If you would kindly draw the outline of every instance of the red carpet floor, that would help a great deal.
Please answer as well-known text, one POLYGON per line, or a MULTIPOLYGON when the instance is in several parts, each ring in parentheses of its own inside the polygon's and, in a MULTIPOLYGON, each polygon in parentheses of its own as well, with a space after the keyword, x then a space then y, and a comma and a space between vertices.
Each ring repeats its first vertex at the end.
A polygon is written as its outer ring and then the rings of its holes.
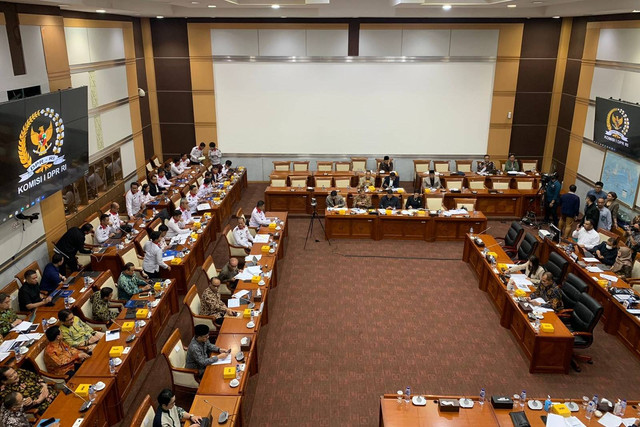
MULTIPOLYGON (((640 399, 640 386, 635 380, 640 363, 617 339, 597 327, 594 345, 586 352, 594 357, 594 365, 583 364, 583 372, 566 375, 529 374, 527 360, 508 330, 500 327, 497 313, 471 271, 461 259, 462 242, 435 243, 400 241, 336 240, 330 242, 308 240, 307 249, 302 249, 310 219, 306 218, 291 218, 287 250, 280 269, 279 286, 271 293, 269 325, 262 329, 260 340, 260 372, 250 379, 243 410, 245 426, 315 426, 378 425, 378 396, 411 386, 415 393, 476 395, 483 386, 489 394, 518 393, 524 388, 529 396, 578 397, 596 394, 610 398, 640 399)), ((125 405, 128 415, 124 427, 147 392, 154 398, 160 389, 170 383, 166 364, 161 356, 149 363, 125 405)), ((248 213, 256 200, 263 197, 264 185, 251 183, 240 204, 248 213)), ((180 329, 185 342, 191 338, 191 327, 187 312, 183 311, 169 322, 180 329)), ((219 269, 227 260, 227 249, 224 240, 219 238, 212 252, 219 269)), ((491 234, 503 236, 508 226, 507 222, 491 221, 491 234)), ((180 396, 177 402, 187 409, 190 405, 188 396, 180 396)), ((200 277, 195 279, 200 289, 205 288, 204 280, 200 277)), ((322 231, 315 223, 315 237, 321 239, 322 231)), ((169 337, 170 327, 162 338, 169 337)))

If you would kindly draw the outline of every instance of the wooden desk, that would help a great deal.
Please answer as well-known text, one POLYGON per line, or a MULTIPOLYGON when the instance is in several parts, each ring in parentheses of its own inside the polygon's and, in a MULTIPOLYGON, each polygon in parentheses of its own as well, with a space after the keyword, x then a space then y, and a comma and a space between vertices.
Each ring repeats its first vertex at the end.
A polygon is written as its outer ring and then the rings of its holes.
MULTIPOLYGON (((92 293, 90 289, 99 289, 109 276, 108 272, 102 271, 104 272, 85 272, 74 275, 74 280, 72 281, 67 289, 58 288, 58 289, 74 291, 70 296, 76 301, 71 305, 72 308, 79 307, 90 297, 92 293), (87 290, 83 292, 81 292, 84 288, 84 275, 92 275, 93 282, 87 290)), ((45 305, 38 308, 37 313, 50 313, 48 317, 57 317, 57 313, 61 310, 65 308, 64 298, 59 298, 53 306, 49 306, 45 305)))
POLYGON ((403 215, 399 213, 395 215, 355 214, 340 215, 335 211, 326 211, 325 216, 325 227, 328 238, 369 238, 374 240, 389 239, 418 240, 432 241, 441 240, 463 240, 471 227, 481 231, 486 228, 487 219, 481 212, 471 213, 467 216, 419 216, 403 215))
POLYGON ((94 384, 101 380, 105 384, 105 388, 96 393, 96 399, 90 408, 84 413, 78 412, 84 402, 78 397, 71 393, 66 395, 61 391, 42 416, 41 419, 55 418, 60 419, 60 427, 71 427, 78 418, 85 418, 81 426, 89 426, 104 427, 116 424, 123 419, 124 415, 123 411, 122 404, 116 392, 115 382, 112 378, 94 377, 77 378, 73 377, 67 385, 70 389, 74 390, 81 384, 94 384))
MULTIPOLYGON (((472 239, 468 235, 464 242, 463 260, 469 263, 479 280, 479 288, 488 293, 501 317, 500 322, 501 326, 510 329, 524 353, 530 361, 529 373, 568 373, 573 351, 573 336, 554 312, 545 313, 541 323, 551 323, 556 331, 552 333, 538 332, 536 333, 526 314, 522 312, 517 304, 509 294, 494 267, 490 265, 484 256, 483 249, 474 244, 472 239)), ((511 263, 510 259, 499 246, 494 238, 488 235, 480 235, 481 239, 490 251, 497 253, 498 257, 496 261, 500 263, 511 263)))
MULTIPOLYGON (((251 319, 242 317, 242 312, 247 306, 242 304, 240 307, 232 309, 241 313, 240 317, 226 317, 220 329, 220 334, 234 334, 238 335, 250 333, 259 333, 262 323, 262 314, 254 317, 255 326, 249 329, 246 325, 251 319)), ((263 303, 255 303, 256 307, 253 310, 258 310, 263 303)))
MULTIPOLYGON (((245 361, 246 367, 240 378, 240 384, 233 389, 230 385, 231 379, 223 379, 223 372, 225 367, 235 367, 238 363, 234 359, 235 352, 239 351, 239 340, 236 344, 231 345, 232 350, 231 354, 232 360, 231 364, 211 365, 207 366, 199 387, 197 395, 204 395, 242 396, 244 392, 250 373, 251 364, 253 363, 252 359, 258 355, 250 352, 245 352, 245 361)), ((229 337, 224 337, 221 339, 233 339, 233 336, 229 337)), ((257 339, 257 335, 252 338, 252 343, 257 339)), ((223 325, 227 323, 226 319, 223 325)), ((236 335, 241 337, 241 334, 236 335)))
MULTIPOLYGON (((197 394, 194 398, 188 413, 204 417, 211 413, 212 419, 212 426, 218 425, 217 420, 220 412, 216 407, 229 413, 229 420, 224 425, 229 427, 242 426, 242 410, 241 406, 242 396, 221 396, 197 394), (213 409, 211 405, 215 406, 213 409)), ((184 427, 191 427, 191 422, 186 420, 184 427)))
POLYGON ((249 350, 243 351, 246 360, 250 360, 248 367, 249 376, 258 373, 257 343, 258 335, 250 333, 240 334, 230 334, 220 333, 216 340, 216 345, 220 348, 227 349, 231 349, 231 354, 234 358, 235 364, 235 356, 241 349, 240 340, 244 337, 249 337, 251 341, 249 350), (253 356, 249 359, 249 355, 253 356))

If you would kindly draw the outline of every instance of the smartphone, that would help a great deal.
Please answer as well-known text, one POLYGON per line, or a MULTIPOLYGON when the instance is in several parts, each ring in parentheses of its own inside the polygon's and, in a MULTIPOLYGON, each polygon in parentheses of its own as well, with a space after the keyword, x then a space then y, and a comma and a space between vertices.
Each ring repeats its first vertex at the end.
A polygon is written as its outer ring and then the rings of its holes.
POLYGON ((143 293, 141 293, 138 295, 140 299, 141 298, 147 298, 149 295, 149 293, 147 292, 143 293))
POLYGON ((543 423, 546 425, 547 419, 547 415, 541 415, 541 417, 540 417, 543 423))
POLYGON ((47 426, 53 424, 56 420, 56 418, 52 418, 54 417, 47 419, 43 421, 41 421, 40 425, 39 423, 39 427, 47 426))

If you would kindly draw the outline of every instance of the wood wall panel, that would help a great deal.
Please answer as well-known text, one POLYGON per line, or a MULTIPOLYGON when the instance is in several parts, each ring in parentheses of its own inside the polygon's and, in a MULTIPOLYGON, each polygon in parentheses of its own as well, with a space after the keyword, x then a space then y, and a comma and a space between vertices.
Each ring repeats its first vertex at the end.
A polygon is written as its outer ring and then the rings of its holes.
POLYGON ((151 124, 151 130, 153 145, 153 152, 158 154, 162 153, 164 158, 161 129, 158 111, 157 92, 155 74, 155 64, 151 30, 149 17, 141 19, 141 26, 142 40, 144 52, 145 67, 147 86, 146 91, 149 104, 149 113, 151 124))
MULTIPOLYGON (((144 51, 144 45, 142 33, 141 19, 133 19, 133 31, 135 52, 137 81, 140 88, 148 92, 148 86, 146 74, 146 67, 144 51)), ((145 159, 151 158, 155 154, 153 142, 153 134, 151 130, 151 120, 149 102, 149 96, 138 98, 140 111, 140 116, 143 139, 143 150, 145 159)), ((161 152, 157 152, 158 158, 162 158, 161 152)))
MULTIPOLYGON (((211 40, 211 25, 207 24, 188 24, 190 68, 193 94, 192 94, 195 134, 196 141, 213 142, 218 142, 217 131, 217 122, 215 106, 214 79, 211 40)), ((220 148, 224 150, 225 146, 220 148)))

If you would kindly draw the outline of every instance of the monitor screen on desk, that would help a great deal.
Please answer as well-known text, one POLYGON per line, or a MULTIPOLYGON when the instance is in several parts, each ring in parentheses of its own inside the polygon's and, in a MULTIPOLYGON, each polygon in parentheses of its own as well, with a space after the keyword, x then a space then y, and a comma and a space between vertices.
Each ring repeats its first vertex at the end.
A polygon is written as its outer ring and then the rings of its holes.
POLYGON ((561 232, 559 228, 552 224, 550 226, 550 230, 552 234, 551 239, 554 242, 559 244, 561 239, 561 232))

